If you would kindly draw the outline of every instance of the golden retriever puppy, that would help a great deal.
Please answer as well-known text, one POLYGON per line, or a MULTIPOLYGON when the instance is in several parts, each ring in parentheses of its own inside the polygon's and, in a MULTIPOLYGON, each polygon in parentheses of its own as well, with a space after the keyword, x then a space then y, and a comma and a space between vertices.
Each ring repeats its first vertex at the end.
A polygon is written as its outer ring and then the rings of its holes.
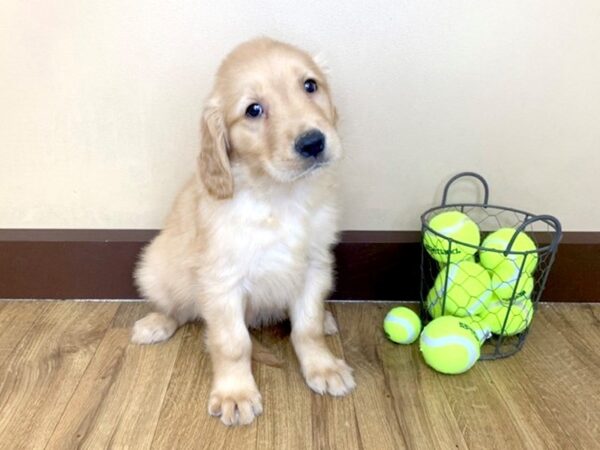
POLYGON ((214 86, 204 109, 201 126, 201 144, 196 177, 189 181, 177 198, 163 230, 143 252, 135 276, 140 290, 156 311, 134 323, 132 342, 144 344, 166 340, 184 323, 201 318, 206 322, 207 346, 213 366, 212 388, 207 410, 227 425, 248 424, 262 411, 261 397, 251 371, 251 341, 248 328, 289 318, 292 326, 291 339, 305 379, 310 388, 320 394, 345 395, 355 387, 351 369, 343 360, 335 358, 326 345, 324 334, 336 332, 335 320, 324 312, 324 299, 332 287, 332 246, 336 238, 335 164, 343 153, 336 129, 336 113, 324 73, 309 55, 295 47, 265 38, 245 42, 230 53, 219 68, 214 86))

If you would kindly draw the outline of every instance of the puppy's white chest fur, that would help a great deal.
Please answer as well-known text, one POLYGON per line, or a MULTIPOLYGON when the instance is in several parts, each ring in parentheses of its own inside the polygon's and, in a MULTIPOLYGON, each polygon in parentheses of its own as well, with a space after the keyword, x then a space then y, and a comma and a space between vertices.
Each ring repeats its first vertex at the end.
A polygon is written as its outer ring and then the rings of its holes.
POLYGON ((304 287, 311 252, 321 247, 325 252, 333 239, 335 231, 333 208, 329 208, 326 201, 316 205, 310 184, 292 189, 256 193, 251 190, 240 190, 219 216, 220 235, 224 240, 217 245, 222 247, 218 253, 222 259, 220 266, 229 280, 231 274, 237 279, 246 299, 246 318, 248 323, 257 325, 272 320, 278 320, 285 316, 288 305, 301 295, 304 287))
POLYGON ((281 296, 296 291, 300 286, 307 263, 310 220, 305 202, 295 198, 282 199, 275 197, 254 196, 251 192, 242 192, 232 203, 229 235, 231 239, 229 252, 223 252, 223 255, 235 255, 235 262, 238 267, 240 279, 245 290, 253 300, 264 302, 264 297, 281 296))

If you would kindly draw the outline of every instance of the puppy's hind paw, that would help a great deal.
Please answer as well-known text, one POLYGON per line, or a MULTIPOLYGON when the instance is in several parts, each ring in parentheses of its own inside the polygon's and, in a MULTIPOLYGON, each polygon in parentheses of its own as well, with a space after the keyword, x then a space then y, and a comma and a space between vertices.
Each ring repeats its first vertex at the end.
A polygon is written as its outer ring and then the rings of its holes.
POLYGON ((137 321, 134 325, 132 330, 131 339, 132 342, 138 344, 150 344, 164 341, 170 338, 177 329, 178 325, 176 320, 160 313, 150 313, 145 317, 137 321))
POLYGON ((324 320, 324 331, 325 335, 335 335, 339 332, 336 320, 333 315, 330 311, 325 311, 324 320))

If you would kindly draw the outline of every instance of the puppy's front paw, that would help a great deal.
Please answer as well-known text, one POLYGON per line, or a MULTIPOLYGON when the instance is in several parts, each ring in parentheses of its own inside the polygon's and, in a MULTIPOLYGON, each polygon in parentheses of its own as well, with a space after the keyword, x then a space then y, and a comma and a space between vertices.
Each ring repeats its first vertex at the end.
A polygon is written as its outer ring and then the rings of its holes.
POLYGON ((342 396, 347 394, 354 389, 356 385, 352 373, 352 369, 341 359, 336 359, 332 357, 324 361, 309 366, 305 368, 304 373, 305 378, 308 385, 312 390, 320 394, 327 393, 334 396, 342 396))
POLYGON ((220 416, 221 421, 228 426, 243 425, 247 425, 253 422, 255 418, 262 413, 262 399, 258 389, 248 389, 222 390, 215 388, 211 393, 208 405, 208 411, 211 416, 220 416))

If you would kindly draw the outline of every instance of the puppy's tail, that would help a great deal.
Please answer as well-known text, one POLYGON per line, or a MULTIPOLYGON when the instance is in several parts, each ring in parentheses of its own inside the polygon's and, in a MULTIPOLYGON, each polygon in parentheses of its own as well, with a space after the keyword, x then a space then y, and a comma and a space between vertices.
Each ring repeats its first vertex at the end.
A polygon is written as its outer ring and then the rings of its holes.
POLYGON ((261 343, 253 336, 251 334, 252 344, 252 358, 255 362, 264 364, 268 366, 280 368, 283 366, 283 361, 261 343))

